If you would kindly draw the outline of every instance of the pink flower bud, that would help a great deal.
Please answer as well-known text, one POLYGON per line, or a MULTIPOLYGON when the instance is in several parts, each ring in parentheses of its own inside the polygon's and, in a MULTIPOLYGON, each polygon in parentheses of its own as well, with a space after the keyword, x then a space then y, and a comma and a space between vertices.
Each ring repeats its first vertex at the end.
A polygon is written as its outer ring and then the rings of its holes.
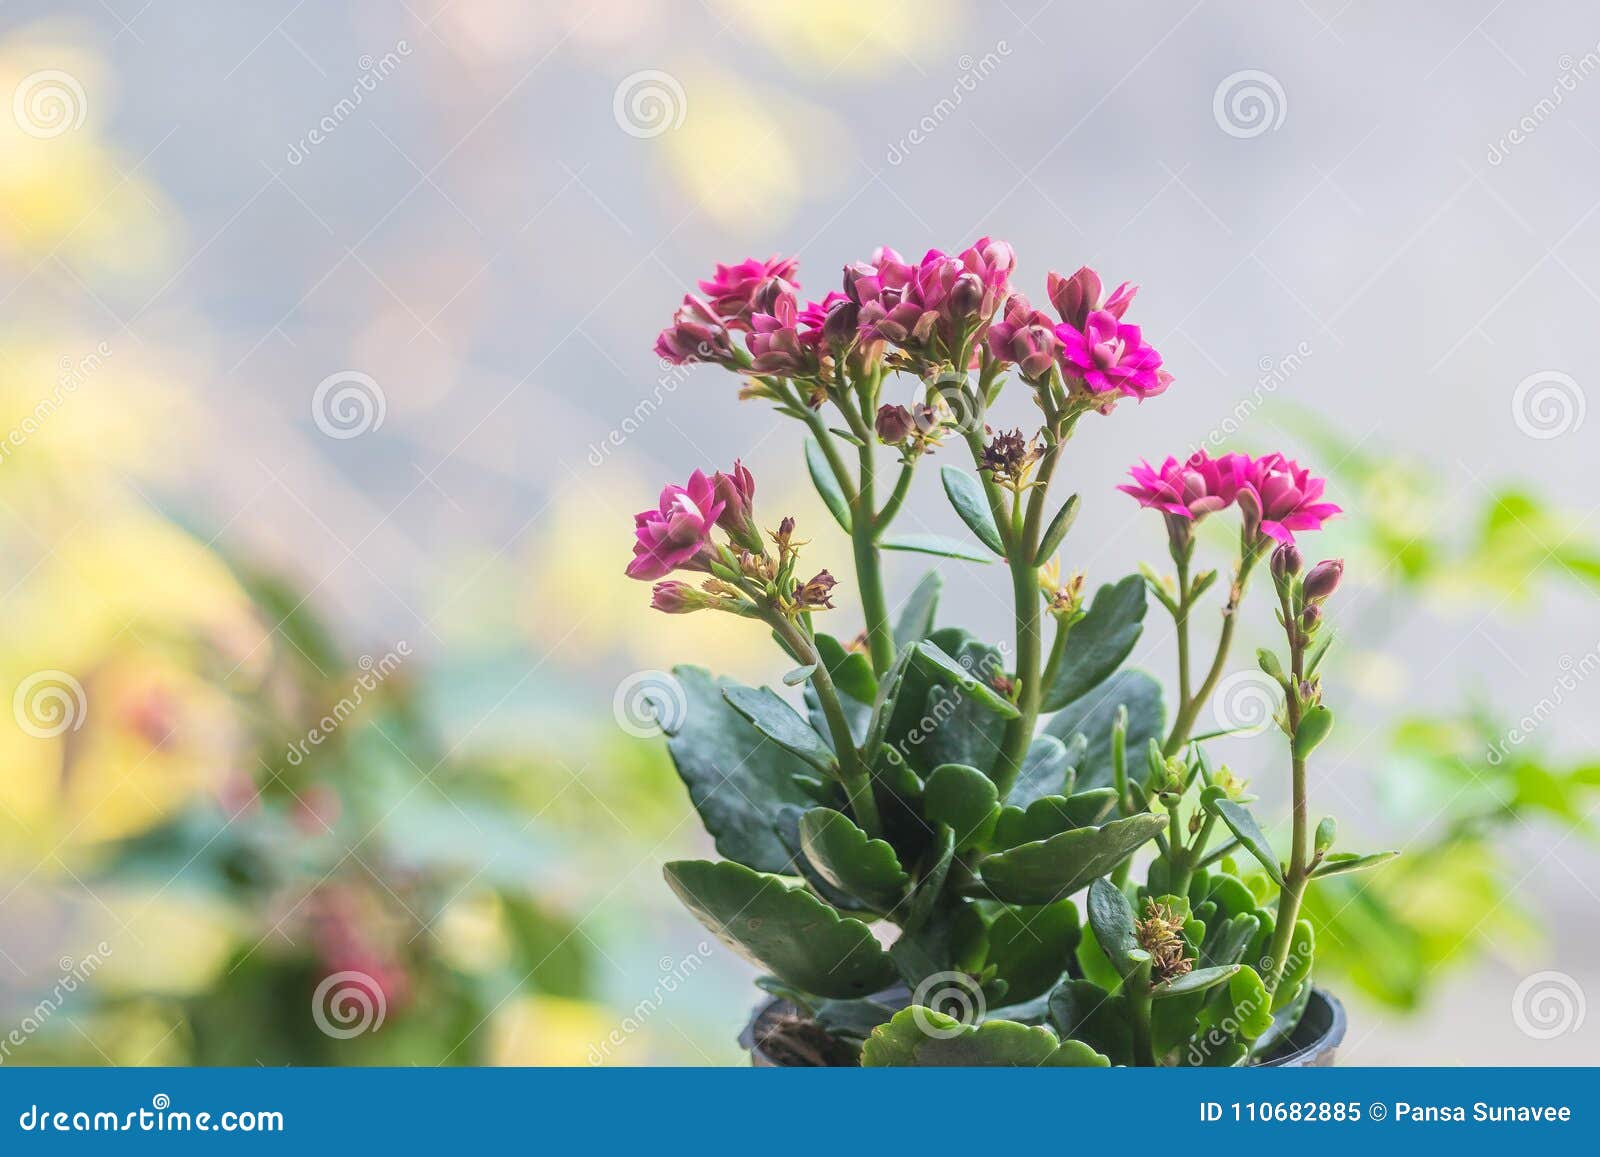
POLYGON ((1333 594, 1337 588, 1341 580, 1344 563, 1342 559, 1320 561, 1307 575, 1303 587, 1304 598, 1309 603, 1321 602, 1333 594))
POLYGON ((730 473, 718 472, 713 479, 716 497, 723 507, 717 523, 736 542, 750 549, 760 550, 762 545, 761 534, 753 519, 753 502, 755 483, 749 470, 737 459, 730 473))
POLYGON ((688 584, 677 580, 670 580, 655 584, 652 591, 651 605, 653 609, 670 614, 683 614, 702 609, 707 605, 705 597, 688 584))
POLYGON ((887 403, 879 408, 876 416, 875 427, 878 437, 885 445, 898 446, 912 435, 917 425, 911 413, 906 407, 887 403))
POLYGON ((1273 553, 1271 562, 1272 574, 1278 578, 1290 577, 1298 574, 1303 564, 1303 557, 1297 547, 1292 543, 1281 543, 1273 553))

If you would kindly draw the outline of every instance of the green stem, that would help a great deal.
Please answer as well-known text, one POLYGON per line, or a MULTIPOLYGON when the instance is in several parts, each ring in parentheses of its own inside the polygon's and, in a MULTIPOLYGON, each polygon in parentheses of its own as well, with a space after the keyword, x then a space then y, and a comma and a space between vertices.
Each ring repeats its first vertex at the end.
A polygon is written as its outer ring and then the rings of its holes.
POLYGON ((1150 970, 1148 964, 1143 964, 1124 984, 1132 1020, 1134 1062, 1136 1066, 1155 1067, 1157 1063, 1154 1053, 1151 1026, 1153 1002, 1150 992, 1150 970))
POLYGON ((1224 671, 1239 617, 1238 613, 1250 571, 1259 555, 1258 548, 1247 548, 1240 558, 1228 602, 1223 611, 1223 622, 1213 660, 1203 681, 1193 696, 1181 703, 1163 750, 1164 754, 1170 757, 1178 752, 1188 740, 1200 710, 1209 699, 1224 671))
MULTIPOLYGON (((1306 762, 1301 755, 1292 755, 1292 845, 1284 883, 1280 891, 1273 938, 1269 953, 1271 972, 1267 980, 1268 991, 1275 990, 1287 966, 1295 925, 1309 876, 1310 862, 1308 843, 1309 817, 1306 762)), ((1289 643, 1291 666, 1291 680, 1285 704, 1292 753, 1303 715, 1299 689, 1303 680, 1305 639, 1289 595, 1292 579, 1281 579, 1278 585, 1280 608, 1289 643)))
POLYGON ((885 505, 876 517, 876 526, 880 532, 888 526, 898 512, 908 494, 915 467, 913 459, 903 463, 894 489, 885 505))
POLYGON ((873 792, 870 772, 856 749, 850 728, 831 677, 812 640, 780 614, 773 613, 766 620, 804 664, 816 664, 810 679, 829 729, 839 766, 839 778, 847 793, 851 810, 860 827, 871 837, 881 835, 882 826, 873 792))
POLYGON ((852 544, 871 661, 875 674, 882 676, 894 662, 895 648, 888 612, 877 541, 879 526, 875 513, 874 491, 875 487, 873 453, 870 443, 860 447, 860 483, 856 499, 852 506, 852 544))

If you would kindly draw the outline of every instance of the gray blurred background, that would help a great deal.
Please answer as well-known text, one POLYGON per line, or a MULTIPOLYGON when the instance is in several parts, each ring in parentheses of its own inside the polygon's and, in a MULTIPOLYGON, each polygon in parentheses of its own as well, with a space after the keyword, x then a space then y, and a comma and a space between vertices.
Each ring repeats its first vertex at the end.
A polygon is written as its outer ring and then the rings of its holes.
MULTIPOLYGON (((1487 590, 1439 581, 1398 602, 1365 522, 1385 495, 1338 482, 1345 455, 1408 461, 1434 488, 1403 524, 1444 543, 1469 539, 1492 492, 1515 483, 1561 514, 1562 542, 1600 539, 1593 482, 1600 416, 1585 415, 1600 298, 1600 16, 1590 4, 1260 2, 839 2, 430 0, 180 5, 157 0, 54 0, 0 8, 14 72, 63 67, 82 82, 87 127, 113 159, 100 187, 127 206, 123 225, 8 254, 0 275, 10 327, 63 318, 161 387, 149 432, 147 500, 207 537, 283 565, 353 646, 407 638, 437 678, 453 739, 518 734, 563 712, 602 718, 628 672, 685 660, 770 679, 774 662, 739 626, 646 615, 644 588, 622 579, 631 515, 667 480, 742 458, 757 469, 768 510, 783 500, 849 570, 805 478, 797 431, 709 368, 678 374, 658 364, 650 345, 683 293, 717 261, 795 253, 804 289, 818 298, 876 245, 954 250, 987 233, 1016 246, 1019 286, 1041 300, 1046 272, 1086 265, 1142 286, 1137 318, 1177 379, 1165 396, 1083 424, 1062 473, 1085 503, 1066 561, 1099 582, 1165 557, 1159 524, 1112 490, 1130 461, 1181 453, 1209 438, 1225 449, 1291 451, 1324 473, 1349 516, 1308 548, 1360 558, 1336 614, 1350 640, 1330 676, 1344 726, 1313 790, 1359 846, 1406 846, 1437 817, 1433 806, 1392 807, 1384 789, 1393 719, 1479 699, 1515 720, 1600 646, 1595 592, 1567 582, 1487 590), (360 393, 341 430, 319 385, 337 374, 360 393)), ((1584 814, 1570 830, 1508 825, 1515 888, 1501 902, 1544 928, 1543 938, 1489 943, 1413 1016, 1352 1002, 1351 1062, 1596 1063, 1594 1021, 1544 1039, 1518 1028, 1512 993, 1530 973, 1559 969, 1581 993, 1596 990, 1597 863, 1584 814)), ((990 636, 1010 631, 1004 575, 952 562, 945 611, 990 636)), ((1600 752, 1600 684, 1580 681, 1538 731, 1555 759, 1600 752)), ((700 931, 666 903, 636 951, 647 961, 699 941, 700 931)), ((736 984, 698 996, 718 1041, 740 1023, 750 992, 736 984)), ((906 517, 942 533, 961 534, 930 474, 921 477, 906 517)), ((662 853, 645 845, 616 876, 624 895, 655 896, 662 853)), ((1136 661, 1169 672, 1170 627, 1152 612, 1136 661)), ((1278 800, 1265 757, 1233 742, 1218 748, 1278 800)), ((907 555, 890 562, 891 596, 906 593, 925 567, 907 555)), ((1007 397, 1001 417, 1027 422, 1025 398, 1007 397)), ((631 981, 616 979, 609 999, 628 1008, 631 981)))

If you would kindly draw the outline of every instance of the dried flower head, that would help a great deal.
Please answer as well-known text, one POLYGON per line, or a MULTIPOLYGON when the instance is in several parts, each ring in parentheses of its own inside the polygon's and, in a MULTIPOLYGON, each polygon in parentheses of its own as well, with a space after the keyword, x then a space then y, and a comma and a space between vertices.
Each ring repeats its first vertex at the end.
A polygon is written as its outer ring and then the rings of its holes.
POLYGON ((827 570, 822 570, 811 578, 796 586, 793 597, 794 605, 803 610, 834 609, 831 599, 831 591, 838 583, 827 570))
POLYGON ((1018 429, 996 433, 984 448, 981 469, 989 474, 997 484, 1019 490, 1024 486, 1033 465, 1043 454, 1043 446, 1035 440, 1031 441, 1018 429))
POLYGON ((1152 979, 1159 981, 1167 981, 1191 971, 1195 962, 1187 955, 1187 945, 1181 934, 1186 918, 1176 913, 1170 905, 1159 903, 1153 898, 1146 901, 1144 917, 1135 924, 1135 936, 1139 946, 1150 954, 1152 962, 1152 979))

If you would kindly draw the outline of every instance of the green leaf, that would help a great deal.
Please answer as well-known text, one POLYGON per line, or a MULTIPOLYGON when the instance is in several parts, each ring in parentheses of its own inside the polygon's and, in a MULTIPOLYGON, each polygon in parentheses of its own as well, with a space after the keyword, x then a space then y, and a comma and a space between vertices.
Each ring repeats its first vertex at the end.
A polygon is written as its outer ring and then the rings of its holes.
POLYGON ((1070 628, 1060 668, 1052 685, 1046 690, 1040 710, 1046 713, 1057 711, 1104 683, 1129 655, 1142 632, 1142 621, 1147 610, 1146 585, 1139 575, 1131 575, 1114 584, 1103 585, 1096 594, 1085 617, 1070 628))
POLYGON ((810 678, 817 668, 817 663, 807 665, 793 669, 782 676, 782 680, 786 685, 793 686, 806 682, 810 678))
POLYGON ((815 637, 819 655, 825 668, 838 689, 859 703, 869 705, 874 701, 877 691, 877 682, 867 655, 858 651, 848 651, 835 637, 818 632, 815 637))
POLYGON ((885 550, 920 553, 949 558, 986 564, 992 561, 989 556, 963 542, 937 534, 911 533, 886 536, 879 540, 878 545, 885 550))
POLYGON ((1306 656, 1304 673, 1307 678, 1315 674, 1335 638, 1335 631, 1324 623, 1318 633, 1318 638, 1306 656))
POLYGON ((980 868, 983 881, 995 897, 1010 903, 1045 904, 1070 895, 1113 869, 1124 859, 1155 836, 1167 824, 1164 817, 1146 813, 1113 821, 1099 828, 1083 828, 1067 831, 1042 841, 1028 843, 986 858, 980 868))
MULTIPOLYGON (((1091 693, 1070 704, 1051 718, 1045 731, 1065 741, 1080 733, 1086 737, 1087 745, 1083 758, 1077 764, 1077 789, 1112 786, 1112 730, 1119 705, 1128 709, 1126 750, 1135 753, 1143 750, 1150 738, 1163 739, 1165 730, 1165 714, 1160 684, 1150 675, 1139 670, 1125 669, 1118 672, 1091 693)), ((1134 768, 1130 768, 1131 778, 1137 780, 1134 768)))
POLYGON ((869 720, 863 751, 877 752, 884 742, 889 730, 916 646, 908 643, 902 646, 895 659, 878 684, 878 690, 869 720))
POLYGON ((1272 1011, 1263 980, 1253 968, 1245 966, 1229 980, 1227 1010, 1223 1019, 1236 1025, 1236 1034, 1247 1040, 1253 1040, 1261 1036, 1272 1024, 1272 1011))
POLYGON ((948 828, 941 828, 937 834, 935 843, 924 856, 925 866, 908 902, 902 923, 903 937, 913 934, 930 919, 941 897, 955 851, 953 832, 948 828))
POLYGON ((723 699, 723 689, 734 684, 714 678, 704 668, 681 666, 673 671, 686 703, 680 728, 668 738, 668 749, 676 769, 719 854, 762 872, 790 872, 793 856, 773 827, 784 806, 812 807, 816 801, 796 779, 796 774, 810 769, 784 749, 768 741, 723 699))
MULTIPOLYGON (((861 912, 875 915, 881 910, 856 895, 837 887, 818 871, 810 857, 805 854, 800 829, 800 822, 809 809, 788 805, 780 815, 775 829, 793 855, 793 864, 786 874, 799 874, 824 902, 840 912, 861 912)), ((824 801, 831 797, 824 795, 824 801)))
POLYGON ((799 831, 802 850, 821 876, 834 886, 865 901, 877 912, 891 912, 903 895, 909 879, 899 863, 892 847, 885 841, 871 838, 842 813, 828 808, 815 808, 800 818, 799 831))
POLYGON ((1239 841, 1261 864, 1273 881, 1281 887, 1284 883, 1282 869, 1265 835, 1248 809, 1242 805, 1221 796, 1220 789, 1207 789, 1203 796, 1204 806, 1223 821, 1239 841))
POLYGON ((825 505, 838 523, 848 534, 851 530, 852 524, 849 503, 839 485, 820 445, 814 437, 808 435, 805 439, 804 447, 806 463, 815 487, 825 505))
POLYGON ((1062 900, 1050 905, 1001 908, 989 925, 987 962, 996 969, 998 978, 1006 982, 1006 1001, 1013 1004, 1027 1001, 1052 989, 1066 969, 1080 939, 1081 931, 1076 908, 1070 900, 1062 900))
POLYGON ((1354 872, 1362 871, 1379 866, 1399 856, 1399 851, 1386 851, 1372 854, 1336 853, 1328 855, 1311 873, 1312 878, 1324 878, 1354 872))
POLYGON ((1043 566, 1055 552, 1075 521, 1080 507, 1078 494, 1073 494, 1066 501, 1052 520, 1041 539, 1034 561, 1034 566, 1043 566))
POLYGON ((1005 557, 1005 551, 982 484, 976 476, 956 466, 946 465, 941 470, 941 479, 949 501, 963 522, 983 544, 1000 557, 1005 557))
POLYGON ((1021 716, 1018 707, 966 667, 954 660, 931 640, 924 640, 913 647, 912 661, 930 677, 950 680, 965 693, 1002 718, 1013 719, 1021 716))
POLYGON ((1034 738, 1026 754, 1017 779, 1006 801, 1012 807, 1025 808, 1038 799, 1050 796, 1065 796, 1071 793, 1075 780, 1075 762, 1081 758, 1088 742, 1081 736, 1074 736, 1071 748, 1053 735, 1039 735, 1034 738))
POLYGON ((957 849, 964 850, 984 843, 992 833, 999 814, 997 787, 987 775, 973 767, 948 763, 935 768, 926 781, 923 796, 923 814, 930 822, 947 825, 953 830, 957 849))
POLYGON ((901 647, 907 643, 920 641, 932 633, 942 587, 942 578, 937 570, 929 572, 921 579, 902 605, 893 633, 896 645, 901 647))
POLYGON ((1228 981, 1240 971, 1240 964, 1195 969, 1153 986, 1151 992, 1152 999, 1162 999, 1201 992, 1228 981))
POLYGON ((875 1028, 862 1047, 862 1067, 905 1066, 1004 1067, 1106 1067, 1108 1059, 1080 1041, 1061 1042, 1050 1029, 1002 1020, 987 1021, 980 1025, 969 1025, 935 1010, 914 1006, 901 1010, 886 1024, 875 1028))
POLYGON ((1261 648, 1256 651, 1259 668, 1270 677, 1281 682, 1283 678, 1283 673, 1281 665, 1275 654, 1267 648, 1261 648))
POLYGON ((1048 1005, 1050 1023, 1061 1038, 1081 1041, 1108 1057, 1112 1064, 1129 1065, 1133 1064, 1132 1045, 1132 1018, 1122 993, 1112 993, 1088 980, 1070 978, 1062 981, 1052 993, 1048 1005))
POLYGON ((712 933, 744 958, 806 992, 840 999, 864 997, 891 985, 896 977, 893 965, 865 923, 841 916, 803 889, 787 887, 781 880, 729 862, 675 861, 664 866, 668 884, 688 908, 712 933))
POLYGON ((1306 712, 1302 718, 1294 738, 1292 746, 1293 755, 1299 759, 1306 759, 1331 731, 1334 720, 1332 711, 1324 705, 1318 705, 1306 712))
POLYGON ((1331 816, 1322 818, 1315 830, 1313 845, 1314 854, 1324 855, 1331 849, 1337 839, 1337 824, 1335 819, 1331 816))
POLYGON ((1090 885, 1087 903, 1087 919, 1098 945, 1119 976, 1126 978, 1134 972, 1140 964, 1148 962, 1149 957, 1140 949, 1136 935, 1136 916, 1125 894, 1108 879, 1101 877, 1090 885))
POLYGON ((1309 977, 1314 957, 1315 936, 1309 920, 1301 919, 1296 921, 1284 970, 1273 993, 1272 1010, 1274 1014, 1289 1004, 1298 995, 1297 990, 1309 977))
POLYGON ((827 775, 836 775, 836 759, 830 747, 792 707, 769 688, 752 688, 735 685, 724 689, 723 694, 728 703, 768 738, 827 775))
POLYGON ((1090 789, 1071 797, 1048 796, 1035 800, 1025 809, 1008 806, 1001 811, 992 842, 994 848, 1001 849, 1041 840, 1072 829, 1098 826, 1116 804, 1116 794, 1113 788, 1090 789))

